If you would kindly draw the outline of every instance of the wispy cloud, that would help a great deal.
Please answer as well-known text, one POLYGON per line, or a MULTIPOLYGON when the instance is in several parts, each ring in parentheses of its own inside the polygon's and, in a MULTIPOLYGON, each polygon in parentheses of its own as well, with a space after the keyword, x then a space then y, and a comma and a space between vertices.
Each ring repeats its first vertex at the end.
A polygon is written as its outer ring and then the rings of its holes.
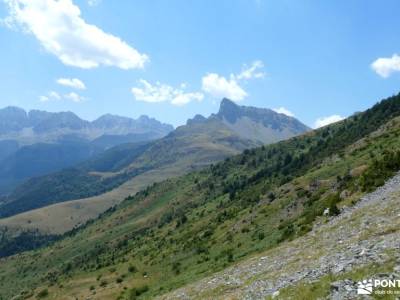
POLYGON ((232 77, 228 79, 215 73, 210 73, 202 78, 202 90, 207 93, 217 98, 221 98, 226 97, 234 101, 240 101, 247 97, 247 93, 239 84, 236 79, 232 77))
POLYGON ((39 97, 39 99, 40 102, 50 102, 64 100, 68 100, 77 103, 84 101, 86 98, 78 94, 73 92, 62 95, 57 92, 53 91, 51 91, 39 97))
POLYGON ((78 103, 83 101, 87 98, 80 96, 82 95, 76 94, 78 93, 70 92, 72 93, 65 94, 64 97, 65 99, 78 103))
POLYGON ((234 101, 240 101, 247 97, 248 94, 241 85, 241 82, 252 79, 262 78, 266 75, 260 71, 264 66, 261 61, 255 61, 249 66, 245 64, 242 70, 239 74, 230 74, 229 79, 216 73, 210 73, 206 75, 202 78, 202 90, 207 93, 216 98, 221 98, 226 97, 234 101))
POLYGON ((57 83, 64 86, 69 87, 76 89, 85 90, 86 88, 85 84, 80 80, 76 78, 60 78, 56 80, 57 83))
POLYGON ((274 108, 273 110, 278 113, 286 115, 290 117, 294 117, 295 116, 294 113, 293 113, 284 107, 280 107, 278 108, 274 108))
POLYGON ((314 128, 318 128, 323 127, 328 125, 342 120, 346 118, 339 115, 330 115, 332 116, 322 117, 317 119, 314 124, 314 128))
POLYGON ((95 6, 99 5, 102 1, 103 0, 89 0, 87 1, 89 6, 95 6))
POLYGON ((133 87, 131 90, 136 100, 151 103, 169 102, 174 105, 181 106, 186 104, 192 101, 202 101, 204 97, 203 93, 195 92, 186 92, 185 89, 186 87, 183 83, 179 88, 175 88, 169 85, 158 82, 152 84, 142 78, 139 82, 139 86, 133 87))
POLYGON ((15 28, 21 28, 26 32, 34 35, 46 51, 56 56, 65 65, 88 69, 102 66, 114 66, 123 69, 128 69, 143 68, 148 59, 147 55, 139 53, 137 50, 129 45, 120 38, 105 32, 96 26, 88 23, 81 17, 81 12, 78 6, 73 3, 72 0, 64 0, 60 1, 52 0, 2 0, 8 5, 9 13, 4 22, 9 26, 15 28))
POLYGON ((40 96, 39 99, 40 102, 45 102, 61 100, 62 98, 60 94, 54 91, 50 91, 45 95, 40 96))
POLYGON ((386 58, 379 58, 376 60, 371 64, 371 68, 379 75, 384 78, 385 78, 389 77, 392 73, 396 72, 400 72, 400 56, 396 54, 395 53, 392 57, 386 58))
POLYGON ((245 64, 241 73, 236 76, 236 79, 239 80, 245 79, 247 80, 252 79, 263 78, 265 77, 265 73, 259 70, 265 67, 262 61, 258 60, 256 61, 255 61, 249 66, 245 64))

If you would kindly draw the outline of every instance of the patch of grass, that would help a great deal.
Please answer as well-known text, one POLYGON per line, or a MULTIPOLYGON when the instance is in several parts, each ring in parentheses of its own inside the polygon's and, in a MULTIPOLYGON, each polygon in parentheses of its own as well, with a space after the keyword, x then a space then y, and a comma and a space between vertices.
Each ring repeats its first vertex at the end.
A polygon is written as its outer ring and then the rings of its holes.
MULTIPOLYGON (((316 299, 323 299, 329 296, 331 284, 336 281, 347 279, 357 282, 361 280, 372 278, 379 273, 389 273, 393 271, 395 260, 390 258, 389 260, 381 264, 372 263, 362 267, 353 269, 352 271, 336 275, 330 274, 324 276, 318 279, 318 281, 312 283, 302 282, 297 284, 280 290, 279 296, 274 299, 311 300, 316 299)), ((382 296, 374 295, 374 299, 396 299, 391 295, 386 295, 382 296)))

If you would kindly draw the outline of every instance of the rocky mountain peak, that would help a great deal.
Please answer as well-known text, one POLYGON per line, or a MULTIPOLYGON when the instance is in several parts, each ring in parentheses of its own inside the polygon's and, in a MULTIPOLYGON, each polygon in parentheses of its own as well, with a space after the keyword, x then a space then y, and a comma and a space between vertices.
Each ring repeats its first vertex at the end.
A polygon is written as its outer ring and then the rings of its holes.
POLYGON ((193 118, 188 120, 187 123, 187 125, 194 124, 203 123, 207 121, 207 120, 208 119, 203 116, 199 114, 196 114, 193 118))
POLYGON ((28 117, 26 111, 20 108, 10 106, 3 109, 0 109, 0 133, 3 133, 11 131, 17 131, 25 127, 29 122, 28 117))
POLYGON ((231 123, 234 123, 239 116, 240 114, 241 107, 239 106, 231 100, 226 98, 224 98, 221 102, 219 111, 217 115, 220 119, 225 119, 231 123))

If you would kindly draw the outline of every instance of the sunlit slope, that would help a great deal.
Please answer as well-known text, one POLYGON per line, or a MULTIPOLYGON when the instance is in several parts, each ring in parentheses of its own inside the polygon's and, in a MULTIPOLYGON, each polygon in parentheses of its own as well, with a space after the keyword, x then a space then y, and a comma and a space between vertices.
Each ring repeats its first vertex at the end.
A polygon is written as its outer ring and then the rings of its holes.
MULTIPOLYGON (((148 298, 169 293, 177 288, 220 271, 231 265, 255 255, 261 251, 269 251, 308 235, 316 223, 323 221, 323 213, 328 207, 330 216, 339 215, 341 207, 353 207, 362 196, 380 186, 400 169, 400 154, 397 150, 400 145, 400 97, 396 96, 383 101, 367 111, 344 121, 292 139, 268 146, 250 150, 200 171, 159 183, 127 199, 115 209, 109 211, 97 220, 47 248, 14 256, 0 261, 0 295, 7 298, 21 293, 32 299, 42 291, 47 290, 49 299, 67 299, 71 297, 99 299, 131 299, 137 297, 148 298)), ((209 291, 219 295, 224 295, 224 291, 209 291)))
MULTIPOLYGON (((76 183, 84 192, 92 187, 102 188, 102 177, 106 177, 107 182, 112 182, 113 178, 117 180, 122 177, 127 178, 127 181, 108 192, 96 196, 64 202, 33 210, 4 219, 0 219, 0 226, 7 226, 12 228, 37 229, 47 233, 62 233, 93 218, 110 207, 118 203, 123 199, 134 194, 148 185, 172 177, 181 175, 189 171, 197 169, 235 154, 244 149, 257 145, 257 143, 240 138, 234 133, 217 122, 192 127, 188 129, 184 127, 179 129, 173 134, 149 146, 146 146, 146 150, 138 156, 134 158, 133 162, 114 172, 97 172, 93 175, 82 175, 81 181, 91 177, 100 178, 93 185, 87 184, 85 189, 85 182, 79 182, 77 175, 71 174, 71 178, 64 179, 66 172, 62 174, 58 184, 52 186, 51 180, 55 180, 49 176, 44 180, 33 186, 34 192, 25 194, 22 199, 30 202, 37 197, 38 201, 43 192, 50 201, 54 199, 51 195, 56 195, 58 190, 63 188, 65 180, 76 183), (129 180, 129 174, 134 174, 138 170, 143 170, 129 180)), ((23 201, 17 201, 8 205, 14 210, 16 205, 23 205, 23 201)), ((79 189, 74 184, 69 189, 79 189)))
POLYGON ((37 228, 44 232, 57 233, 64 232, 92 218, 126 197, 155 182, 201 168, 239 153, 245 149, 304 133, 308 128, 297 120, 267 109, 239 106, 224 98, 219 113, 206 118, 198 116, 160 140, 146 144, 135 144, 113 148, 96 158, 75 168, 31 180, 17 188, 0 210, 0 216, 7 217, 30 210, 30 212, 1 220, 0 224, 14 228, 37 228), (251 128, 257 128, 252 134, 248 133, 251 128), (42 211, 36 209, 50 205, 42 211), (71 200, 77 203, 67 202, 71 200))

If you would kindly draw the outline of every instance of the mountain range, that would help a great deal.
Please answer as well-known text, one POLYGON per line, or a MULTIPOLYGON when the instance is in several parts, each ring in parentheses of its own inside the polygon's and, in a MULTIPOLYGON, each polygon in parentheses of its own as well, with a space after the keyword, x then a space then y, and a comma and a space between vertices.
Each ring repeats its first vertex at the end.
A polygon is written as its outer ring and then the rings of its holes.
POLYGON ((110 136, 120 136, 132 134, 143 135, 148 136, 143 139, 157 138, 161 137, 173 130, 172 126, 158 121, 147 116, 142 116, 137 119, 133 119, 109 114, 102 116, 91 122, 84 120, 80 118, 72 112, 62 112, 54 113, 36 110, 32 110, 28 112, 18 107, 7 107, 0 110, 0 140, 14 140, 18 141, 20 145, 24 145, 42 142, 57 142, 65 137, 71 136, 87 140, 92 141, 105 135, 110 136))
POLYGON ((110 149, 85 163, 54 173, 40 177, 33 178, 16 187, 7 197, 3 197, 0 212, 0 217, 9 217, 23 212, 27 213, 1 221, 9 226, 13 225, 43 230, 47 232, 60 233, 84 223, 113 205, 117 204, 119 200, 129 196, 154 183, 198 169, 239 153, 246 149, 286 139, 307 132, 309 128, 294 118, 266 109, 240 106, 227 99, 223 99, 218 112, 207 118, 198 115, 164 137, 148 143, 136 143, 110 149), (41 210, 34 210, 45 207, 47 217, 43 219, 41 210), (19 219, 29 219, 28 223, 19 219))
MULTIPOLYGON (((181 176, 169 177, 125 197, 95 219, 65 234, 53 242, 54 236, 48 236, 48 246, 0 259, 0 296, 6 299, 119 299, 123 300, 142 299, 356 299, 357 282, 369 278, 397 278, 399 269, 399 176, 395 175, 400 169, 400 94, 381 101, 369 109, 339 122, 278 142, 249 149, 237 133, 233 137, 231 128, 223 125, 224 120, 235 123, 223 109, 221 114, 207 118, 197 117, 160 140, 153 142, 129 164, 118 165, 114 170, 139 168, 145 161, 153 166, 180 162, 180 156, 193 154, 207 140, 208 149, 215 149, 217 145, 236 145, 243 148, 242 152, 181 176), (177 155, 172 155, 174 142, 181 146, 177 155), (188 143, 189 131, 197 143, 188 143), (166 148, 165 157, 155 156, 155 148, 160 156, 166 148)), ((4 257, 22 250, 13 243, 12 230, 8 227, 0 231, 0 248, 4 257)), ((36 231, 23 235, 24 241, 32 241, 32 248, 37 247, 36 238, 47 238, 36 231)), ((74 201, 83 206, 83 202, 74 201)))
POLYGON ((146 116, 142 116, 135 120, 129 118, 111 115, 104 115, 92 122, 83 120, 71 112, 52 113, 43 111, 33 110, 29 112, 17 107, 8 107, 0 110, 0 195, 9 193, 19 184, 30 178, 51 173, 84 161, 112 147, 123 143, 149 141, 160 138, 172 131, 173 127, 146 116))

